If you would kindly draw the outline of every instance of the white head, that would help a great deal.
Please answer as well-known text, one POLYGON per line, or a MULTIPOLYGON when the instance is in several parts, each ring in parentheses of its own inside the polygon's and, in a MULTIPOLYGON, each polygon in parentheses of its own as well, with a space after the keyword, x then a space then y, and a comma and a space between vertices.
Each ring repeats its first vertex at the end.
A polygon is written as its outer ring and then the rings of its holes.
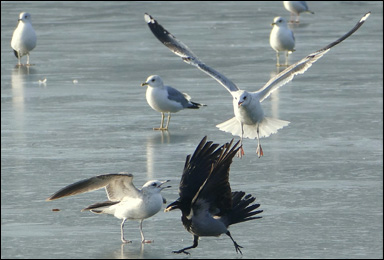
POLYGON ((243 90, 240 90, 235 93, 234 93, 233 97, 234 101, 234 105, 241 106, 246 106, 250 103, 252 99, 252 95, 248 92, 243 90))
POLYGON ((164 184, 170 181, 171 180, 161 181, 156 180, 152 180, 147 182, 143 185, 142 190, 143 191, 150 193, 159 193, 165 188, 169 188, 172 186, 161 186, 164 184))
POLYGON ((160 76, 156 75, 152 75, 147 78, 146 82, 142 83, 141 86, 150 86, 154 88, 158 88, 163 87, 163 82, 160 76))
POLYGON ((272 26, 283 27, 287 27, 287 22, 285 18, 281 17, 275 17, 272 24, 271 24, 272 26))
POLYGON ((19 17, 18 21, 26 22, 31 23, 31 16, 30 14, 26 12, 23 12, 19 14, 19 17))

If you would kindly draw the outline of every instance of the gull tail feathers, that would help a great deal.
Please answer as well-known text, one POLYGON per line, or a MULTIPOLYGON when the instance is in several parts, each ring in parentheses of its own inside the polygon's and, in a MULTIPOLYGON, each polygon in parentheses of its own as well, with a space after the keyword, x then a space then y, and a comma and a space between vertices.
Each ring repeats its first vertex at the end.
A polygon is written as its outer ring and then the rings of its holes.
MULTIPOLYGON (((257 138, 257 128, 259 127, 259 138, 271 136, 270 135, 276 133, 278 130, 288 125, 291 122, 287 121, 269 117, 264 117, 264 119, 260 122, 252 125, 248 125, 244 124, 243 127, 244 129, 243 138, 253 139, 257 138)), ((241 126, 240 122, 234 117, 220 124, 216 125, 220 130, 231 133, 235 136, 242 136, 241 126)))
POLYGON ((182 93, 185 98, 189 101, 189 106, 187 108, 193 109, 197 109, 203 106, 207 106, 208 105, 198 103, 196 102, 191 101, 191 97, 186 93, 182 93))
MULTIPOLYGON (((278 130, 286 126, 291 122, 283 120, 282 120, 275 118, 268 117, 264 117, 264 118, 259 125, 259 137, 267 137, 273 134, 277 133, 278 130)), ((245 133, 247 131, 246 127, 251 127, 253 131, 250 135, 250 137, 246 136, 248 138, 255 138, 257 135, 257 127, 246 125, 244 128, 245 133)))
POLYGON ((241 127, 240 123, 235 117, 232 118, 220 124, 216 125, 217 129, 218 128, 222 131, 228 132, 235 136, 241 136, 241 127))

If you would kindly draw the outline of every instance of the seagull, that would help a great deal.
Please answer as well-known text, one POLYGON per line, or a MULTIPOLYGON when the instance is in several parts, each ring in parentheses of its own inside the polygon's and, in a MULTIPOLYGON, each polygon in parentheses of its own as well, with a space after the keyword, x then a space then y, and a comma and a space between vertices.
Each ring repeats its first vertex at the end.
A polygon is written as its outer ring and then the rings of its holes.
MULTIPOLYGON (((340 38, 321 49, 310 54, 287 68, 272 78, 261 88, 257 91, 251 92, 239 89, 234 83, 225 76, 202 62, 188 47, 160 25, 153 17, 145 12, 144 18, 152 32, 164 45, 177 55, 181 57, 183 61, 197 68, 207 74, 220 83, 223 87, 229 91, 233 98, 233 105, 235 117, 220 124, 216 125, 220 130, 231 133, 235 136, 241 136, 241 143, 244 138, 257 139, 258 141, 256 152, 259 158, 264 154, 260 144, 260 138, 269 136, 275 133, 280 129, 288 125, 288 121, 281 120, 265 116, 260 103, 269 96, 274 91, 292 80, 295 75, 302 74, 333 47, 352 35, 366 20, 369 16, 371 12, 367 12, 351 30, 340 38)), ((243 149, 241 148, 238 155, 240 158, 244 155, 243 149)))
POLYGON ((18 24, 15 30, 14 30, 11 42, 11 46, 14 51, 15 56, 18 58, 18 66, 21 66, 21 57, 27 54, 27 66, 30 66, 29 59, 29 52, 35 48, 37 39, 36 34, 32 26, 31 21, 31 16, 28 12, 23 12, 19 14, 18 24))
POLYGON ((279 62, 279 53, 284 51, 286 53, 285 66, 288 66, 288 54, 293 52, 294 50, 295 52, 294 46, 295 48, 295 38, 293 33, 288 27, 287 21, 282 17, 275 17, 273 23, 271 24, 273 27, 270 34, 270 44, 272 48, 276 51, 277 62, 276 66, 282 66, 279 62))
POLYGON ((171 114, 179 111, 186 108, 193 109, 197 109, 201 107, 207 105, 196 103, 191 101, 191 97, 186 93, 182 93, 176 89, 170 86, 164 86, 163 82, 160 76, 156 75, 152 75, 147 78, 146 82, 142 83, 141 86, 148 86, 146 93, 146 99, 151 108, 156 111, 161 112, 162 117, 161 119, 161 123, 159 128, 152 128, 155 130, 168 130, 171 114), (164 128, 164 113, 168 112, 168 117, 167 122, 164 128))
POLYGON ((121 239, 124 244, 133 242, 124 238, 124 224, 127 219, 134 220, 140 220, 141 243, 151 243, 151 240, 145 240, 142 228, 143 220, 152 216, 159 212, 162 206, 166 201, 160 193, 164 188, 168 188, 171 186, 161 186, 165 183, 169 182, 169 180, 164 181, 152 180, 145 183, 141 189, 137 189, 132 183, 133 175, 125 172, 114 174, 108 174, 100 175, 71 184, 58 191, 45 200, 48 201, 92 191, 105 187, 106 192, 109 200, 104 202, 95 203, 82 210, 100 214, 100 213, 111 214, 118 218, 123 220, 121 224, 121 239))
POLYGON ((173 252, 189 254, 186 250, 198 247, 198 239, 202 236, 219 236, 224 233, 229 236, 234 244, 236 252, 242 254, 240 248, 243 248, 235 242, 228 229, 229 226, 238 223, 260 218, 259 216, 254 216, 264 211, 262 210, 256 210, 261 204, 251 204, 255 201, 255 197, 242 191, 238 191, 232 192, 229 181, 229 171, 234 155, 237 153, 239 141, 231 147, 234 140, 219 147, 211 141, 207 142, 207 137, 205 136, 198 145, 193 155, 188 155, 185 164, 179 187, 179 198, 175 201, 166 207, 165 212, 177 209, 181 209, 182 215, 181 219, 186 230, 194 236, 193 245, 173 252))
POLYGON ((314 12, 308 9, 308 7, 306 1, 283 1, 283 4, 286 10, 288 10, 291 14, 291 22, 294 22, 299 23, 299 21, 300 13, 304 12, 314 14, 314 12), (296 20, 292 19, 294 15, 295 17, 296 15, 296 20))

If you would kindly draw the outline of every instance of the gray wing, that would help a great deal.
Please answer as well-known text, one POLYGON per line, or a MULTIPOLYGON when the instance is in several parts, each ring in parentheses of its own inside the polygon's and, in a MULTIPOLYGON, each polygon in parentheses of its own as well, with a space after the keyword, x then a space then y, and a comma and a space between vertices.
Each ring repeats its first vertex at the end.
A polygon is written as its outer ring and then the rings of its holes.
POLYGON ((261 102, 271 94, 275 90, 279 88, 292 80, 297 74, 302 74, 308 69, 319 59, 325 54, 333 47, 341 42, 347 38, 360 28, 360 27, 366 20, 370 16, 370 11, 364 15, 356 25, 347 33, 343 36, 337 40, 331 43, 325 47, 315 52, 310 54, 301 60, 292 65, 283 71, 272 78, 259 90, 254 93, 258 93, 261 102))
POLYGON ((96 176, 88 179, 82 180, 67 186, 58 191, 48 198, 46 200, 48 201, 58 199, 63 197, 75 195, 96 190, 105 187, 107 195, 109 200, 114 201, 119 201, 128 196, 131 197, 135 197, 139 196, 139 190, 132 184, 133 174, 118 173, 120 174, 108 174, 96 176))
POLYGON ((223 75, 217 71, 210 67, 204 64, 184 43, 179 40, 169 32, 161 25, 151 16, 145 12, 144 18, 152 32, 156 37, 160 41, 174 53, 182 58, 183 61, 191 65, 196 67, 216 80, 230 92, 240 90, 233 82, 223 75))
POLYGON ((181 104, 182 104, 182 106, 186 108, 186 106, 187 108, 189 103, 184 94, 179 91, 173 87, 167 86, 166 87, 168 93, 168 97, 169 99, 177 102, 181 104))

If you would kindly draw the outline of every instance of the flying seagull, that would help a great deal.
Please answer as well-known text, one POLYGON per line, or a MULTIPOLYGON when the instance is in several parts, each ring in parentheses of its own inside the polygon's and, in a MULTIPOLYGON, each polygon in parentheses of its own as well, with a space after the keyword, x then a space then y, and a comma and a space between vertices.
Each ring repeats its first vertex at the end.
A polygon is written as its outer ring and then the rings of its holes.
POLYGON ((236 252, 242 254, 240 248, 243 248, 235 242, 228 229, 229 226, 238 223, 260 218, 257 214, 261 213, 263 210, 257 210, 261 204, 251 204, 255 201, 255 197, 242 191, 238 191, 232 192, 229 181, 229 172, 233 157, 237 152, 240 147, 237 148, 239 141, 231 147, 233 140, 217 148, 219 145, 207 140, 205 136, 197 147, 193 155, 188 155, 185 164, 179 187, 179 198, 175 201, 167 206, 166 212, 171 210, 180 209, 182 213, 181 219, 184 227, 194 236, 193 245, 173 252, 189 254, 186 250, 194 248, 198 246, 198 239, 202 236, 219 236, 224 233, 229 236, 234 244, 236 252))
POLYGON ((27 54, 27 64, 25 65, 30 65, 29 60, 29 52, 35 48, 37 39, 36 34, 32 26, 31 21, 31 16, 28 12, 23 12, 19 14, 18 24, 15 30, 14 30, 11 42, 11 46, 14 51, 15 56, 18 58, 18 66, 21 66, 21 57, 27 54))
POLYGON ((118 218, 123 220, 121 224, 121 239, 123 243, 132 243, 124 238, 124 224, 127 219, 134 220, 140 220, 140 228, 142 243, 151 243, 151 240, 145 240, 142 228, 143 220, 152 216, 159 212, 162 206, 166 201, 159 192, 165 188, 169 188, 170 186, 161 187, 170 180, 162 181, 152 180, 145 183, 141 189, 137 189, 132 183, 133 175, 125 172, 114 174, 108 174, 100 175, 73 183, 61 189, 45 200, 49 201, 68 196, 70 196, 105 188, 109 200, 104 202, 95 203, 83 209, 82 211, 89 211, 100 214, 100 213, 111 214, 118 218))
POLYGON ((161 113, 162 117, 161 119, 161 123, 159 128, 152 128, 155 130, 168 130, 171 114, 179 111, 186 108, 191 109, 197 109, 201 107, 207 105, 197 103, 191 101, 191 97, 186 93, 182 93, 176 89, 170 86, 164 86, 163 82, 160 76, 156 75, 152 75, 147 78, 146 82, 142 83, 141 86, 147 86, 146 99, 151 108, 161 113), (164 128, 164 113, 168 112, 168 117, 167 122, 164 128))
MULTIPOLYGON (((264 154, 260 144, 260 138, 269 136, 275 133, 280 129, 288 125, 288 121, 281 120, 265 116, 260 103, 269 96, 274 91, 292 80, 295 75, 302 74, 333 47, 352 35, 366 20, 369 16, 371 12, 367 12, 350 31, 335 41, 317 51, 310 54, 287 68, 272 78, 260 89, 254 92, 239 89, 234 83, 225 76, 202 62, 186 45, 174 36, 162 26, 149 14, 145 13, 144 18, 152 32, 164 45, 177 55, 181 57, 183 61, 198 68, 200 70, 207 74, 217 81, 229 91, 233 98, 233 105, 235 117, 222 123, 217 125, 220 130, 231 133, 236 136, 241 136, 241 144, 243 138, 258 139, 258 143, 256 151, 259 158, 264 154)), ((239 152, 240 158, 244 153, 242 147, 239 152)))

